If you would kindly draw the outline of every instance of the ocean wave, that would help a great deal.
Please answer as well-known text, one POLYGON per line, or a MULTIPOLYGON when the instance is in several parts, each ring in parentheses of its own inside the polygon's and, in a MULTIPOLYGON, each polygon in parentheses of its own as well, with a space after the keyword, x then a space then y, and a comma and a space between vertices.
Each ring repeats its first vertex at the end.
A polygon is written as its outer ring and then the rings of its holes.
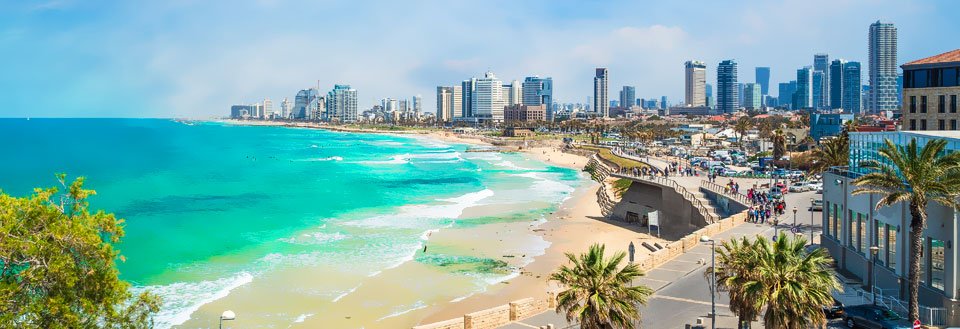
POLYGON ((312 233, 304 233, 300 236, 296 237, 284 238, 277 239, 280 241, 292 244, 307 245, 318 245, 347 239, 349 236, 339 232, 330 233, 318 232, 312 233))
POLYGON ((179 282, 166 285, 138 287, 133 288, 134 295, 144 291, 149 291, 161 297, 163 302, 161 309, 154 318, 156 328, 169 328, 183 323, 190 319, 191 315, 203 305, 227 296, 233 289, 252 282, 254 278, 252 274, 246 272, 242 272, 230 277, 209 281, 204 281, 192 283, 188 282, 179 282))
POLYGON ((519 166, 512 162, 508 160, 503 161, 493 164, 500 167, 503 167, 516 170, 535 170, 532 168, 528 168, 519 166))
POLYGON ((546 176, 547 174, 540 172, 524 172, 526 173, 512 174, 512 176, 528 178, 534 180, 534 183, 530 185, 530 189, 539 195, 548 197, 561 196, 567 196, 576 190, 574 187, 557 180, 552 179, 546 176))
POLYGON ((455 298, 449 301, 451 303, 456 303, 464 300, 476 294, 474 293, 469 293, 469 294, 455 298))
POLYGON ((403 155, 395 155, 389 160, 369 160, 361 161, 358 163, 367 164, 406 164, 410 161, 403 155))
POLYGON ((489 189, 479 191, 465 194, 459 197, 437 200, 445 203, 443 204, 417 205, 410 205, 402 206, 393 214, 375 216, 364 219, 346 222, 343 224, 358 227, 384 228, 383 227, 417 228, 424 227, 428 223, 430 227, 436 224, 435 220, 440 219, 455 219, 459 217, 465 209, 477 205, 481 201, 494 195, 493 191, 489 189), (425 223, 424 220, 431 220, 425 223))
POLYGON ((297 317, 293 322, 294 323, 300 323, 304 322, 307 318, 314 315, 313 313, 310 313, 306 314, 302 314, 297 317))
POLYGON ((338 156, 330 156, 332 157, 314 158, 303 159, 293 160, 296 161, 316 162, 333 161, 342 161, 343 159, 342 157, 338 156))
POLYGON ((412 305, 406 307, 402 306, 394 309, 397 310, 385 316, 378 319, 378 322, 386 319, 398 316, 414 311, 428 307, 427 304, 422 301, 418 301, 412 305))
POLYGON ((335 303, 337 302, 348 295, 356 291, 362 284, 360 284, 356 286, 343 292, 333 299, 332 302, 335 303))

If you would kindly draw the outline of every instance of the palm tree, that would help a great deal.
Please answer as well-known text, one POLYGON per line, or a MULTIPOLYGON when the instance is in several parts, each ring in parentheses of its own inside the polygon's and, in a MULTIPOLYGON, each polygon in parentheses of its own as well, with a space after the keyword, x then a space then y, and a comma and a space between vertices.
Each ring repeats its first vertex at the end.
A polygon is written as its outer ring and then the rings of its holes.
POLYGON ((557 295, 557 313, 564 312, 568 322, 578 321, 582 329, 599 329, 606 328, 629 329, 636 328, 641 316, 638 309, 639 305, 645 305, 648 298, 652 293, 651 289, 645 286, 630 286, 633 280, 644 275, 636 264, 628 264, 620 269, 620 264, 625 256, 625 252, 617 252, 610 258, 604 258, 604 245, 594 244, 589 248, 588 252, 577 256, 568 252, 569 266, 565 265, 551 275, 550 280, 557 282, 569 288, 557 295))
POLYGON ((725 243, 722 249, 717 252, 721 254, 717 268, 718 288, 723 288, 730 292, 731 310, 737 313, 741 323, 751 320, 765 308, 764 319, 764 327, 774 329, 802 329, 826 324, 826 319, 821 308, 832 304, 832 291, 840 288, 839 282, 826 268, 831 260, 824 250, 819 248, 809 252, 805 250, 806 240, 801 237, 791 239, 784 233, 781 233, 773 243, 760 235, 752 243, 745 237, 738 243, 725 243))
POLYGON ((752 123, 749 117, 742 117, 737 120, 733 130, 738 134, 738 143, 742 151, 743 148, 743 137, 747 131, 752 128, 752 123))
MULTIPOLYGON (((728 293, 730 301, 729 306, 731 311, 738 316, 738 328, 747 329, 751 327, 750 323, 756 319, 760 312, 751 297, 743 288, 747 282, 756 280, 754 269, 757 265, 757 258, 749 240, 742 238, 742 240, 736 240, 724 241, 717 251, 716 281, 717 289, 728 293)), ((709 267, 704 273, 709 284, 712 271, 709 267)))
POLYGON ((822 173, 831 167, 840 166, 847 166, 849 157, 849 141, 845 138, 839 137, 826 140, 821 143, 821 147, 813 150, 812 154, 814 161, 811 170, 815 173, 822 173))
POLYGON ((946 140, 942 139, 931 140, 920 150, 915 138, 905 146, 897 146, 890 140, 885 141, 886 145, 880 148, 878 152, 880 158, 860 162, 860 166, 870 172, 854 180, 854 185, 859 187, 852 194, 879 194, 881 198, 876 205, 877 209, 899 203, 908 203, 911 216, 910 231, 909 303, 909 320, 914 321, 919 320, 918 294, 923 231, 926 225, 927 205, 931 201, 956 209, 960 209, 957 199, 960 195, 960 152, 945 153, 946 140))
POLYGON ((771 138, 773 145, 773 155, 775 160, 779 160, 785 155, 786 149, 786 137, 784 133, 781 129, 777 129, 773 134, 771 138))

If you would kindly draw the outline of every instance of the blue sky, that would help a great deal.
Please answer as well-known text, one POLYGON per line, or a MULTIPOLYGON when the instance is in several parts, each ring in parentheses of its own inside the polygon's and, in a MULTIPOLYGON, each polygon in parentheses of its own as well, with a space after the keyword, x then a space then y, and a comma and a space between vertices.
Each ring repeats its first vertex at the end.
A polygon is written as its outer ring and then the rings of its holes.
POLYGON ((772 66, 772 84, 792 79, 798 66, 811 65, 814 53, 824 52, 837 59, 866 60, 868 25, 878 19, 895 23, 899 30, 899 63, 958 48, 955 37, 960 30, 960 1, 811 0, 759 1, 569 1, 565 0, 409 1, 212 1, 0 0, 0 100, 0 117, 207 117, 227 114, 230 105, 255 102, 267 96, 277 102, 319 82, 322 90, 344 82, 359 90, 361 111, 383 97, 406 98, 421 93, 426 111, 435 109, 435 89, 491 70, 507 81, 530 75, 551 76, 555 81, 555 99, 565 102, 583 102, 592 94, 592 70, 600 65, 610 69, 612 96, 624 85, 636 85, 638 98, 666 95, 674 102, 683 94, 683 62, 694 58, 708 63, 708 82, 715 83, 716 64, 730 57, 739 61, 740 81, 752 82, 755 66, 772 66))

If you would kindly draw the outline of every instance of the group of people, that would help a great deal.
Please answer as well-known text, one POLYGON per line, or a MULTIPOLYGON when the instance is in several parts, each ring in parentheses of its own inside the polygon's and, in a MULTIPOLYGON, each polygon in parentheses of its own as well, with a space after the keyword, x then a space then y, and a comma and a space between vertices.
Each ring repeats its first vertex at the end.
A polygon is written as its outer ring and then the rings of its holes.
POLYGON ((688 176, 698 176, 699 174, 693 167, 689 165, 689 164, 685 166, 680 163, 676 161, 668 163, 667 170, 669 172, 677 173, 676 174, 681 177, 688 176))
POLYGON ((752 204, 748 210, 748 221, 761 224, 765 223, 772 217, 777 217, 785 213, 786 205, 784 199, 774 199, 770 197, 769 193, 765 193, 755 187, 749 189, 746 194, 747 198, 750 200, 752 204))

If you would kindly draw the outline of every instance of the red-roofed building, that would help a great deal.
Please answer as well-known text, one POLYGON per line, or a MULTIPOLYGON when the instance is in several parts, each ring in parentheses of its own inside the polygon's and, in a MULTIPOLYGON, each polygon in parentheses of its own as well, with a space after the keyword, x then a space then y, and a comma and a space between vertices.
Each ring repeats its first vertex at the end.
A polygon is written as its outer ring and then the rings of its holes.
POLYGON ((901 66, 904 72, 903 83, 902 122, 903 130, 960 130, 960 114, 957 110, 957 103, 960 96, 960 48, 956 50, 909 62, 901 66))

